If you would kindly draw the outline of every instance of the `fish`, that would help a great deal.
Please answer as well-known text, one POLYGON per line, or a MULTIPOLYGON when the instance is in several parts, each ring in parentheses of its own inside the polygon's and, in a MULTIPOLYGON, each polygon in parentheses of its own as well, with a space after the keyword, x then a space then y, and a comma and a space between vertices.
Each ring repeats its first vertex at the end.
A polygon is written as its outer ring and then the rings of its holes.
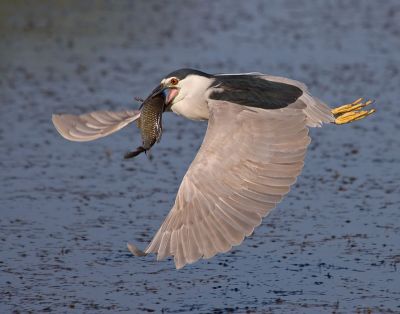
POLYGON ((162 132, 162 115, 165 109, 165 101, 162 93, 154 96, 149 96, 142 104, 140 108, 141 113, 139 118, 136 123, 138 128, 140 129, 142 141, 142 146, 140 146, 134 151, 128 153, 123 157, 126 159, 135 157, 144 152, 147 154, 154 144, 159 142, 161 140, 162 132))

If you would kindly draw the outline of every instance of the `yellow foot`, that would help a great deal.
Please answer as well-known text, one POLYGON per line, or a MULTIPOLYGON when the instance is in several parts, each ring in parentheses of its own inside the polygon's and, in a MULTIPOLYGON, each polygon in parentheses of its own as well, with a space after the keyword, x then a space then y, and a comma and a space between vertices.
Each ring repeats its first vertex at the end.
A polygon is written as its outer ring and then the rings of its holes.
POLYGON ((369 100, 363 103, 363 98, 360 98, 355 101, 349 104, 343 105, 339 107, 335 108, 331 111, 335 118, 335 124, 344 124, 348 123, 365 118, 367 116, 375 112, 375 109, 365 110, 359 110, 373 103, 373 101, 369 100))

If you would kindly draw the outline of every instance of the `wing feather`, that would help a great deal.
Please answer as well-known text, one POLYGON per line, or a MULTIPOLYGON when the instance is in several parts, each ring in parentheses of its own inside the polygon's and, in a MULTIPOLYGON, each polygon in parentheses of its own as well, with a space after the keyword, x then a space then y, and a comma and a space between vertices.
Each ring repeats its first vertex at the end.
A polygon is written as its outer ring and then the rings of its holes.
POLYGON ((311 96, 306 85, 303 83, 296 80, 291 79, 283 77, 268 75, 264 74, 260 74, 260 77, 267 80, 284 83, 296 86, 302 90, 303 94, 298 100, 306 105, 304 111, 307 117, 307 126, 312 127, 320 127, 324 123, 329 123, 334 122, 334 118, 330 107, 316 97, 311 96))
POLYGON ((119 130, 140 117, 140 111, 134 110, 119 111, 121 112, 101 111, 92 112, 81 115, 59 114, 53 114, 52 119, 53 123, 60 135, 69 140, 82 142, 87 141, 91 141, 111 134, 119 130))
MULTIPOLYGON (((268 110, 240 105, 224 101, 213 101, 209 103, 210 117, 206 136, 200 149, 183 179, 174 205, 164 222, 145 251, 147 255, 152 252, 157 253, 157 259, 162 259, 168 256, 174 256, 175 266, 180 268, 201 258, 209 258, 218 253, 229 251, 232 247, 241 243, 246 236, 250 236, 261 221, 281 200, 295 182, 303 167, 306 150, 310 142, 307 126, 329 121, 326 108, 315 101, 311 102, 306 96, 294 104, 282 109, 268 110)), ((298 86, 302 89, 306 87, 299 82, 298 86)))

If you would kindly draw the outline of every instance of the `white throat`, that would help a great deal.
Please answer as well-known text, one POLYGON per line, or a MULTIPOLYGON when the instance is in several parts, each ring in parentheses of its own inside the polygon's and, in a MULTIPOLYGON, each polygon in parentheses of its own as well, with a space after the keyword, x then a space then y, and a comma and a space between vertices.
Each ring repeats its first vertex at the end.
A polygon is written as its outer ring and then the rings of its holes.
POLYGON ((208 89, 214 80, 214 79, 196 75, 189 75, 184 79, 180 81, 180 92, 172 103, 171 110, 177 114, 185 117, 192 120, 208 120, 209 116, 209 112, 207 102, 209 90, 208 89))

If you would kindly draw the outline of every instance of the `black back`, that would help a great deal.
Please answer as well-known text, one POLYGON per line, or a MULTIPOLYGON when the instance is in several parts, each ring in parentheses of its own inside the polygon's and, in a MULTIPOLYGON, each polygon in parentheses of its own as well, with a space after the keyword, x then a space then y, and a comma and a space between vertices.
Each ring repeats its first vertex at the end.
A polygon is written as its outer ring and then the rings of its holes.
POLYGON ((259 77, 256 75, 218 75, 214 76, 215 80, 212 87, 217 87, 222 89, 222 91, 215 91, 210 94, 211 99, 227 101, 251 107, 254 107, 266 109, 276 109, 283 108, 295 102, 303 93, 301 89, 293 85, 265 80, 259 77))
POLYGON ((179 78, 177 79, 181 80, 185 78, 189 75, 195 75, 207 77, 212 77, 212 75, 206 73, 201 71, 189 68, 184 68, 172 72, 168 74, 165 78, 174 77, 179 78))

